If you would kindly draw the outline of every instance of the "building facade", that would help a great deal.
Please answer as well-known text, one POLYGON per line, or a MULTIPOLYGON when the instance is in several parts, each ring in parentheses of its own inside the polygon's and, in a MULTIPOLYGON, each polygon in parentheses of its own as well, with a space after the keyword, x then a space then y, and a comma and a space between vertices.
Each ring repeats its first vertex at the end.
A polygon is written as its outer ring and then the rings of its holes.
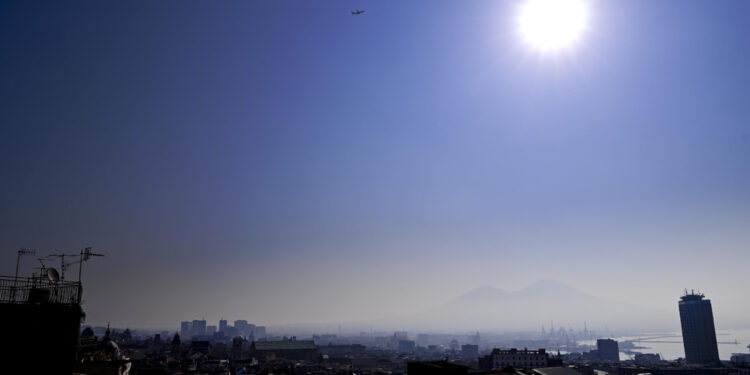
POLYGON ((206 321, 204 320, 193 320, 192 322, 191 333, 191 338, 193 337, 200 338, 204 337, 206 334, 206 321))
POLYGON ((720 363, 711 303, 709 299, 705 299, 703 294, 687 293, 679 299, 679 308, 683 340, 685 352, 685 359, 688 364, 716 364, 720 363))
POLYGON ((483 360, 480 359, 480 367, 491 367, 491 369, 502 369, 509 366, 521 369, 527 369, 543 367, 548 367, 549 356, 545 349, 531 350, 525 349, 521 350, 513 348, 508 350, 503 350, 494 348, 489 356, 485 356, 483 360))
POLYGON ((479 357, 479 347, 480 346, 471 344, 461 345, 461 354, 464 359, 471 359, 473 360, 479 357))
POLYGON ((604 361, 615 362, 619 362, 619 346, 617 341, 610 339, 597 339, 597 351, 599 360, 604 361))
POLYGON ((184 339, 189 339, 191 335, 192 323, 189 321, 182 321, 180 325, 180 336, 184 339))
POLYGON ((222 318, 219 322, 219 328, 218 326, 219 332, 226 332, 228 327, 228 323, 227 320, 223 319, 222 318))

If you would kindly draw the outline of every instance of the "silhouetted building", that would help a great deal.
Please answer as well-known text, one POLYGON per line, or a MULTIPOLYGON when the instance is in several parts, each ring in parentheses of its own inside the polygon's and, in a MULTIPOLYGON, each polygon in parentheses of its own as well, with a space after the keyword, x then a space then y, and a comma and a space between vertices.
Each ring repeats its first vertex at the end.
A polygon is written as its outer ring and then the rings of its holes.
POLYGON ((462 345, 461 348, 461 354, 464 359, 475 359, 479 357, 479 349, 478 345, 472 345, 468 344, 470 345, 462 345))
POLYGON ((513 348, 509 350, 503 350, 495 348, 490 355, 479 358, 480 370, 502 369, 509 366, 516 368, 525 369, 544 367, 548 367, 549 356, 545 349, 531 350, 526 349, 520 350, 513 348))
POLYGON ((408 333, 405 331, 395 331, 393 337, 397 340, 404 340, 408 339, 408 333))
POLYGON ((321 354, 332 356, 341 357, 349 355, 361 355, 366 352, 366 348, 364 345, 358 344, 338 345, 331 344, 325 345, 318 346, 318 349, 321 354))
POLYGON ((181 353, 181 342, 180 335, 176 333, 175 334, 171 343, 171 351, 172 355, 180 357, 181 353))
POLYGON ((77 362, 77 348, 79 340, 80 323, 84 315, 80 306, 81 284, 77 282, 53 281, 44 276, 28 278, 0 277, 0 313, 3 323, 2 338, 0 342, 0 356, 3 360, 3 370, 7 371, 15 365, 23 368, 17 373, 40 374, 71 374, 77 362))
POLYGON ((277 358, 281 358, 291 360, 303 360, 313 362, 319 360, 318 349, 312 340, 302 340, 290 339, 292 340, 274 341, 268 341, 252 342, 250 351, 260 359, 265 360, 272 360, 277 358))
POLYGON ((401 352, 406 353, 410 353, 414 351, 415 349, 415 342, 411 340, 399 340, 398 343, 398 350, 401 352))
POLYGON ((187 321, 182 321, 180 327, 180 336, 184 338, 190 338, 191 334, 192 325, 191 322, 187 321))
POLYGON ((711 303, 709 299, 704 299, 704 294, 687 293, 679 300, 679 308, 686 362, 689 364, 715 364, 720 363, 711 303))
POLYGON ((205 336, 206 334, 206 321, 204 320, 193 320, 192 323, 192 328, 191 326, 190 334, 191 338, 200 338, 205 336))
POLYGON ((219 332, 226 332, 227 330, 228 325, 227 320, 223 319, 222 318, 219 322, 219 326, 218 328, 219 332))
POLYGON ((266 337, 266 327, 264 326, 256 326, 253 335, 256 340, 267 338, 266 337))
POLYGON ((234 327, 239 335, 244 337, 248 336, 248 332, 249 326, 247 321, 245 320, 235 320, 234 323, 234 327))
POLYGON ((211 351, 211 346, 209 341, 205 340, 193 340, 190 345, 190 354, 200 353, 205 355, 209 355, 211 351))
POLYGON ((639 365, 649 365, 658 364, 662 360, 659 354, 649 353, 639 353, 634 355, 634 362, 639 365))
POLYGON ((597 351, 599 360, 604 361, 619 362, 619 346, 617 341, 610 339, 597 339, 597 351))
POLYGON ((240 337, 234 337, 232 340, 232 359, 235 360, 239 360, 243 359, 242 356, 243 341, 245 341, 240 337))
POLYGON ((407 375, 464 375, 468 374, 469 367, 445 361, 419 361, 417 362, 409 362, 407 365, 407 375))

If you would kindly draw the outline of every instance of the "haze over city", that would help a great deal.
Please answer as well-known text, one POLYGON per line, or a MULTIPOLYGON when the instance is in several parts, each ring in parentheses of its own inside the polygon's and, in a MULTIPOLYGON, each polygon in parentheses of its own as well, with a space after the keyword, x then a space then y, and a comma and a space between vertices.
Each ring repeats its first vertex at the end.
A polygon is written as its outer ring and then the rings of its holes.
MULTIPOLYGON (((181 320, 249 319, 268 326, 361 327, 372 325, 403 329, 413 316, 443 308, 473 291, 522 291, 539 283, 656 312, 660 320, 575 316, 578 306, 559 301, 555 308, 572 313, 557 319, 553 311, 502 321, 476 320, 477 325, 422 319, 424 330, 536 329, 554 319, 579 329, 585 320, 622 328, 678 329, 677 300, 687 287, 707 293, 713 304, 717 329, 747 328, 750 222, 750 52, 747 45, 749 2, 590 1, 586 26, 579 38, 560 50, 529 47, 517 30, 517 1, 328 1, 118 2, 0 2, 0 215, 0 264, 4 275, 14 274, 17 248, 76 252, 88 245, 105 255, 83 271, 86 324, 175 330, 181 320), (367 13, 349 15, 358 6, 367 13)), ((20 274, 30 275, 39 264, 33 257, 22 259, 20 274)))

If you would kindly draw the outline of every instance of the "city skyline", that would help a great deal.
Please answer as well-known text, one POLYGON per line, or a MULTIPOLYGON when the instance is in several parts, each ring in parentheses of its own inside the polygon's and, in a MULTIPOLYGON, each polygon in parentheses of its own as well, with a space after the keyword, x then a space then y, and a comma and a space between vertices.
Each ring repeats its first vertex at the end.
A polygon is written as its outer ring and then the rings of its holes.
MULTIPOLYGON (((704 1, 588 1, 587 25, 562 50, 550 51, 548 42, 531 45, 518 33, 518 1, 361 1, 355 5, 367 12, 352 16, 352 2, 328 1, 177 2, 3 2, 0 6, 0 82, 0 250, 0 271, 13 275, 17 248, 74 252, 88 246, 107 256, 87 265, 83 276, 85 316, 92 324, 158 328, 201 316, 215 320, 228 313, 266 325, 375 321, 428 311, 485 284, 516 292, 540 280, 557 280, 600 299, 624 299, 633 304, 675 313, 674 299, 684 288, 698 288, 712 297, 717 330, 741 324, 733 320, 750 309, 746 293, 750 229, 750 51, 745 46, 750 2, 730 0, 720 6, 704 1)), ((39 262, 24 257, 20 274, 30 275, 39 262)))

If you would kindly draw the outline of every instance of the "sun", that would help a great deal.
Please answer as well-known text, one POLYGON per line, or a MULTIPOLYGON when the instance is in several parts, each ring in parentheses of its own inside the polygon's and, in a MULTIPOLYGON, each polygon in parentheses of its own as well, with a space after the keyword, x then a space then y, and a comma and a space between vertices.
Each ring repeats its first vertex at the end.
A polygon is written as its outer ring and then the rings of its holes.
POLYGON ((533 48, 543 52, 555 51, 567 48, 576 43, 586 29, 588 20, 588 4, 583 0, 527 0, 520 6, 518 20, 519 31, 525 43, 533 48))

